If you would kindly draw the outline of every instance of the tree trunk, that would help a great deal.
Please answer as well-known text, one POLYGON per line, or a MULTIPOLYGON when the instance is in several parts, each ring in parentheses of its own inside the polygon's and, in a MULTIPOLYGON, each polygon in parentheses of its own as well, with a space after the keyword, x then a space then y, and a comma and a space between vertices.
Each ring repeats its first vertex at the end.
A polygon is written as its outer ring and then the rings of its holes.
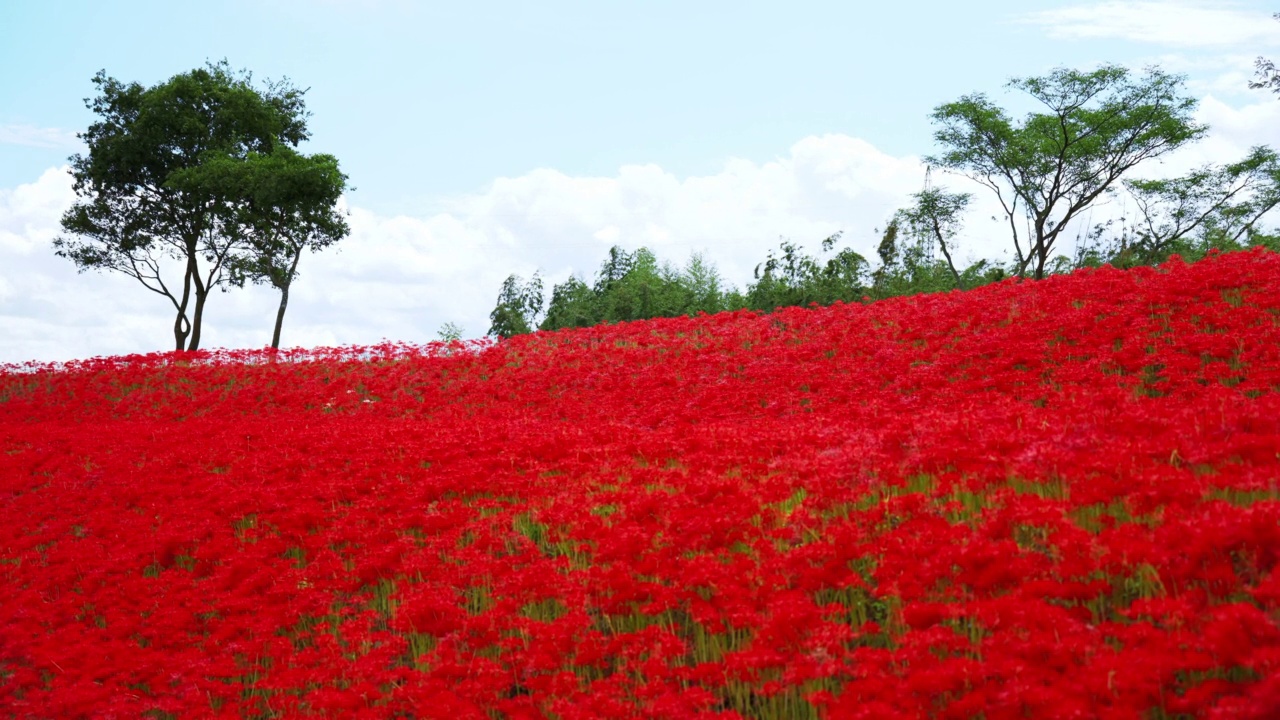
POLYGON ((199 349, 201 338, 201 328, 203 309, 209 292, 206 290, 203 292, 197 291, 195 305, 191 327, 191 333, 189 343, 187 349, 191 352, 199 349))
POLYGON ((946 241, 936 217, 932 218, 932 229, 952 275, 957 288, 961 290, 965 290, 963 281, 954 264, 953 259, 947 247, 946 241))
POLYGON ((185 312, 178 310, 174 325, 175 351, 183 351, 187 335, 190 329, 190 324, 186 317, 185 312))
POLYGON ((282 293, 277 315, 271 345, 272 349, 278 349, 284 316, 287 308, 290 284, 296 275, 296 269, 299 263, 303 248, 299 245, 295 251, 288 273, 282 277, 283 282, 277 284, 282 293))
POLYGON ((213 285, 206 285, 202 280, 195 259, 196 255, 193 247, 191 252, 192 264, 194 271, 192 280, 194 284, 195 304, 192 320, 191 334, 188 346, 188 351, 194 351, 199 349, 201 339, 202 319, 205 303, 213 285))
POLYGON ((1048 245, 1051 241, 1046 239, 1046 219, 1048 210, 1046 208, 1045 215, 1038 215, 1034 224, 1035 240, 1035 244, 1033 250, 1036 263, 1034 275, 1034 279, 1039 280, 1043 279, 1045 266, 1047 257, 1048 245))
POLYGON ((275 323, 271 346, 273 350, 278 349, 279 345, 283 321, 288 302, 289 288, 287 284, 282 288, 281 297, 275 323))
POLYGON ((183 351, 187 337, 193 328, 187 317, 187 309, 190 298, 192 282, 198 272, 195 257, 189 246, 188 260, 184 278, 182 298, 177 307, 177 315, 174 325, 175 351, 183 351))

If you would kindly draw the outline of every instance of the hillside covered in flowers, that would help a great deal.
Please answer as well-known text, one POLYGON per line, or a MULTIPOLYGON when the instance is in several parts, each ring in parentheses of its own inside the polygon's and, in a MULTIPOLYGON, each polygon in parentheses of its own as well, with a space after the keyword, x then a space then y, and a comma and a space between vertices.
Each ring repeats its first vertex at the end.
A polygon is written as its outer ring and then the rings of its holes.
POLYGON ((163 354, 0 369, 0 718, 156 717, 579 718, 986 718, 1275 717, 1280 688, 1280 255, 1256 250, 1124 271, 1107 268, 948 293, 762 314, 745 311, 521 335, 506 341, 318 350, 305 353, 207 352, 163 354))

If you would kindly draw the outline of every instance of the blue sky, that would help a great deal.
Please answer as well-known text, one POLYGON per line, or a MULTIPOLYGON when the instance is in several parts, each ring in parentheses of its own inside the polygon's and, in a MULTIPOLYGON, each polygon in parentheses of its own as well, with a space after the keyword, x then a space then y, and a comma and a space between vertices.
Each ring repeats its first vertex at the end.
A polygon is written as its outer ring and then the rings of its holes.
MULTIPOLYGON (((1280 56, 1280 25, 1262 2, 896 2, 508 2, 430 3, 344 0, 174 3, 8 0, 0 5, 0 239, 0 325, 15 340, 0 349, 0 360, 51 359, 164 348, 167 307, 121 280, 80 275, 46 249, 69 196, 57 170, 78 147, 73 135, 93 121, 82 103, 99 68, 122 80, 151 84, 222 57, 262 78, 287 77, 309 91, 311 150, 335 153, 357 190, 347 198, 356 231, 338 258, 304 260, 301 297, 286 321, 286 339, 302 344, 429 340, 445 320, 481 336, 502 276, 539 269, 552 279, 592 273, 609 244, 650 245, 679 263, 692 251, 704 252, 739 285, 780 234, 811 241, 839 228, 867 253, 874 230, 924 177, 918 159, 933 150, 929 111, 968 92, 985 91, 1012 107, 1030 108, 1001 88, 1011 76, 1036 75, 1058 66, 1085 68, 1104 62, 1181 71, 1218 134, 1183 162, 1219 161, 1275 134, 1274 97, 1246 88, 1255 55, 1280 56), (85 324, 76 342, 60 341, 77 322, 85 324), (360 318, 374 314, 401 319, 379 325, 360 318), (90 320, 74 309, 87 304, 97 308, 90 320)), ((258 313, 271 305, 270 293, 250 291, 210 301, 209 335, 220 345, 261 345, 258 313)), ((973 220, 973 254, 989 254, 987 226, 973 220)))
MULTIPOLYGON (((288 77, 309 91, 314 148, 338 155, 360 192, 352 198, 379 212, 412 212, 437 195, 473 191, 494 178, 550 166, 572 175, 608 175, 624 164, 655 163, 680 176, 713 172, 729 157, 771 159, 802 137, 840 132, 860 138, 891 154, 923 154, 932 148, 928 114, 934 106, 975 90, 994 92, 1012 75, 1036 74, 1058 65, 1081 67, 1099 62, 1142 63, 1152 48, 1110 39, 1052 39, 1027 20, 1028 3, 999 1, 867 3, 833 2, 395 2, 87 2, 8 0, 0 11, 0 124, 80 131, 93 119, 83 105, 96 70, 148 85, 211 60, 223 58, 264 78, 288 77)), ((28 181, 66 156, 63 148, 35 148, 0 144, 0 187, 28 181)), ((1039 8, 1070 7, 1068 3, 1044 3, 1039 8)))

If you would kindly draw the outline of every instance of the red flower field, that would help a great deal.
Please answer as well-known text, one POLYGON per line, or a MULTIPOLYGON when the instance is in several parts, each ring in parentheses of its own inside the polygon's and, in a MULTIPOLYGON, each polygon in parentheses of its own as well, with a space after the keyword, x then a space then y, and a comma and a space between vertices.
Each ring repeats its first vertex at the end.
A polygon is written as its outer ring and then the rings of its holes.
POLYGON ((908 718, 1277 717, 1280 682, 1280 256, 1259 251, 1121 272, 1109 268, 970 291, 760 315, 742 312, 521 336, 506 342, 307 351, 161 354, 0 371, 0 718, 144 717, 593 718, 607 717, 908 718))

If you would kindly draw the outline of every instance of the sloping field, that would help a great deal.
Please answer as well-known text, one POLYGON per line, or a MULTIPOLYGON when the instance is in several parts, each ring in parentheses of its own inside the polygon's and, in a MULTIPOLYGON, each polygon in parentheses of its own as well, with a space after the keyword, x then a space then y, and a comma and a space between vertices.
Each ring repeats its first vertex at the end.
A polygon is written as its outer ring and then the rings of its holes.
POLYGON ((525 336, 496 345, 320 351, 297 356, 244 353, 145 356, 0 372, 0 717, 363 717, 446 718, 751 717, 1275 717, 1280 689, 1280 256, 1254 251, 1125 272, 1107 269, 971 291, 758 316, 745 312, 525 336))

